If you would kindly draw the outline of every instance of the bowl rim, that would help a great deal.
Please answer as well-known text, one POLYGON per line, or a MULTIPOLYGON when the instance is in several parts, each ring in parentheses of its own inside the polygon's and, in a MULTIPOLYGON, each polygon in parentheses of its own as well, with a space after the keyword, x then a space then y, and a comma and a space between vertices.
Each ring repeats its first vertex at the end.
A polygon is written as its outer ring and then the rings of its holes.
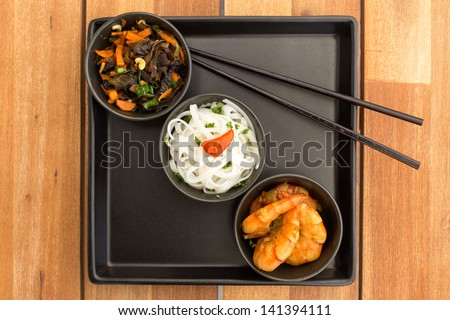
POLYGON ((190 50, 188 45, 184 38, 183 34, 168 20, 158 15, 152 13, 140 11, 133 11, 120 14, 109 18, 101 25, 88 42, 84 56, 84 77, 88 85, 89 92, 99 104, 109 112, 121 118, 132 121, 148 121, 153 120, 165 115, 174 109, 182 100, 187 91, 191 81, 192 75, 192 60, 190 50), (154 19, 162 21, 173 28, 181 43, 180 44, 185 51, 187 63, 187 70, 188 74, 186 78, 187 79, 178 97, 171 106, 165 108, 159 112, 139 113, 126 112, 114 107, 110 104, 103 101, 100 96, 99 92, 92 82, 89 70, 90 54, 92 51, 95 40, 101 35, 103 31, 109 27, 112 23, 131 15, 140 15, 154 18, 154 19))
POLYGON ((237 246, 242 257, 251 268, 260 275, 273 281, 286 282, 300 282, 314 277, 325 269, 335 257, 340 248, 343 235, 343 225, 342 214, 336 201, 327 188, 312 178, 300 174, 290 173, 283 173, 270 176, 256 183, 250 188, 248 189, 246 193, 241 199, 235 211, 234 224, 234 233, 237 246), (338 239, 337 244, 332 253, 319 268, 308 274, 302 277, 296 278, 282 278, 271 275, 271 273, 259 269, 254 265, 253 261, 249 261, 243 250, 240 242, 242 237, 239 231, 241 227, 242 221, 238 221, 238 217, 240 209, 247 198, 253 190, 268 182, 280 178, 294 178, 308 181, 322 189, 330 200, 336 212, 337 220, 337 225, 338 239))
POLYGON ((167 177, 174 187, 175 187, 183 194, 194 200, 210 203, 215 203, 229 201, 241 196, 254 186, 265 167, 265 159, 267 151, 265 145, 265 134, 264 129, 259 119, 253 111, 244 103, 241 100, 226 94, 210 92, 208 93, 204 93, 190 97, 178 104, 166 118, 162 127, 159 142, 159 151, 161 163, 164 171, 167 177), (253 125, 261 130, 262 140, 258 142, 258 149, 260 153, 260 167, 251 174, 255 174, 254 178, 251 176, 255 181, 251 184, 247 184, 241 188, 241 190, 231 197, 225 198, 222 197, 209 199, 207 198, 200 198, 186 192, 177 184, 172 179, 173 173, 168 166, 164 164, 162 155, 164 151, 165 145, 163 139, 166 132, 168 123, 182 110, 199 99, 206 97, 213 97, 215 96, 220 96, 222 100, 227 99, 237 103, 239 107, 244 106, 244 111, 251 114, 256 121, 253 125))

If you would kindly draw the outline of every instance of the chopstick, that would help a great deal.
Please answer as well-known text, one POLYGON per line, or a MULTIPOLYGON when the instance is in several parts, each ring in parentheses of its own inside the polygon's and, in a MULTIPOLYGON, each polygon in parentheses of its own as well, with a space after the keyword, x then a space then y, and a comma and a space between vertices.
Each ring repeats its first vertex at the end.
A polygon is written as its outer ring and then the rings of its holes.
POLYGON ((298 113, 307 118, 315 121, 339 133, 343 134, 352 139, 370 147, 395 159, 416 169, 420 168, 420 162, 409 157, 399 152, 376 141, 362 135, 341 125, 336 123, 306 109, 273 94, 237 77, 210 65, 203 61, 193 57, 192 61, 200 66, 220 75, 258 93, 265 97, 270 99, 291 110, 298 113))
POLYGON ((205 57, 227 64, 231 65, 269 77, 278 80, 312 91, 357 105, 364 107, 371 110, 397 118, 418 125, 423 125, 423 119, 391 109, 347 95, 343 94, 318 86, 302 81, 269 71, 220 56, 194 48, 190 48, 191 52, 201 56, 205 57))

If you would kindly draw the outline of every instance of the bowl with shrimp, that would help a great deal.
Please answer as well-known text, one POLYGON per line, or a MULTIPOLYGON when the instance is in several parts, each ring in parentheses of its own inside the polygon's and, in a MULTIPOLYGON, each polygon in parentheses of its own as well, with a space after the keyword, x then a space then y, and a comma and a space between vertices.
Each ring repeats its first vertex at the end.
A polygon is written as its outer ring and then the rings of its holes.
POLYGON ((262 276, 275 281, 298 282, 306 280, 320 273, 330 264, 340 247, 343 231, 341 214, 338 205, 332 196, 322 185, 310 178, 294 174, 281 174, 264 179, 253 186, 240 201, 235 216, 235 237, 240 251, 244 259, 252 269, 262 276))
POLYGON ((231 200, 245 193, 257 180, 264 166, 265 152, 264 134, 261 123, 249 107, 235 98, 226 95, 214 93, 206 93, 186 99, 170 113, 163 126, 160 141, 160 155, 165 173, 174 186, 185 195, 196 200, 211 203, 231 200))
POLYGON ((91 94, 100 105, 113 114, 127 120, 142 121, 154 119, 164 115, 171 111, 182 99, 188 88, 191 78, 192 63, 189 48, 182 35, 175 26, 165 19, 154 14, 143 12, 131 12, 119 15, 109 19, 97 30, 88 43, 85 59, 84 68, 86 80, 91 94))

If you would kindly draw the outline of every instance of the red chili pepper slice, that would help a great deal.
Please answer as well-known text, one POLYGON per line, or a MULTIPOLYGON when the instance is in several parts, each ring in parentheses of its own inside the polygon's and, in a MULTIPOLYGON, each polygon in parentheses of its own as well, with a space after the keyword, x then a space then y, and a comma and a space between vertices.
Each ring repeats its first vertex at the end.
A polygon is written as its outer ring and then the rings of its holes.
POLYGON ((222 135, 213 139, 208 140, 204 140, 201 144, 201 147, 203 147, 204 151, 214 157, 218 157, 229 145, 233 139, 234 137, 234 133, 233 129, 231 129, 222 135))

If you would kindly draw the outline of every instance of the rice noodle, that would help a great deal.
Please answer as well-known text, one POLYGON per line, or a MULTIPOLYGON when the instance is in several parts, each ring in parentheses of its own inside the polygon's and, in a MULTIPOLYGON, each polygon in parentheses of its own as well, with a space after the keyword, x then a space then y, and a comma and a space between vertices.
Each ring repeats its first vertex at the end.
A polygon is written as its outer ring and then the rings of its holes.
POLYGON ((260 157, 253 125, 242 109, 228 99, 225 99, 221 102, 212 102, 199 107, 195 104, 190 105, 189 110, 184 111, 176 118, 170 121, 167 126, 167 134, 165 142, 169 148, 170 159, 169 166, 174 173, 192 187, 196 189, 202 190, 206 193, 221 194, 236 186, 242 185, 251 175, 253 171, 260 166, 260 157), (214 157, 205 152, 200 145, 201 141, 213 139, 227 132, 231 127, 234 132, 233 142, 218 156, 214 157))

